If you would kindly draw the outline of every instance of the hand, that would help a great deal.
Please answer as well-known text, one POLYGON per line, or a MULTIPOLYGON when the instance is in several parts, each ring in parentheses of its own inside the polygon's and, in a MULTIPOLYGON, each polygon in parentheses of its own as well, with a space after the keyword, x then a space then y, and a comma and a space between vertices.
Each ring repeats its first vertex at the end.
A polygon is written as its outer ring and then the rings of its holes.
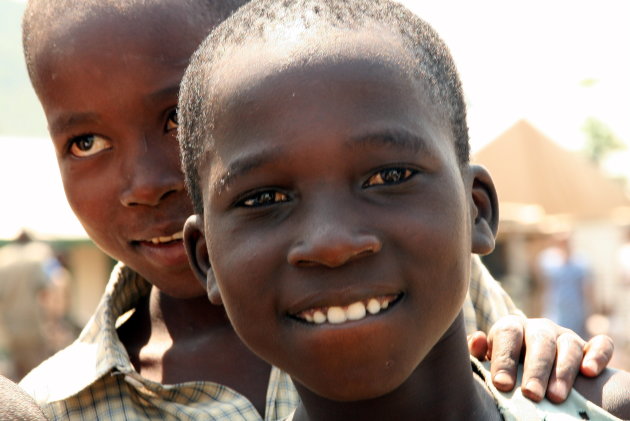
POLYGON ((578 372, 588 377, 594 377, 600 374, 610 361, 614 348, 612 339, 605 335, 598 335, 586 342, 571 330, 559 326, 547 319, 528 319, 518 316, 505 316, 495 323, 486 339, 484 332, 476 332, 469 336, 468 343, 471 354, 482 361, 487 358, 491 360, 491 377, 496 388, 505 392, 512 390, 515 384, 517 367, 522 353, 524 353, 524 369, 521 388, 523 395, 534 401, 540 401, 546 395, 549 400, 555 403, 561 403, 566 399, 578 372))

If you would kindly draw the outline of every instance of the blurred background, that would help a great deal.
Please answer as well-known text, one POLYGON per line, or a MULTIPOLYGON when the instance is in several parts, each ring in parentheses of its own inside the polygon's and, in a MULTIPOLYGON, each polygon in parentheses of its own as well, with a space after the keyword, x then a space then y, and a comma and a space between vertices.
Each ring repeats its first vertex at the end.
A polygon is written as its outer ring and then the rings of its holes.
MULTIPOLYGON (((630 369, 630 110, 630 4, 627 0, 431 1, 400 0, 434 26, 451 49, 462 78, 468 105, 473 161, 485 165, 493 175, 500 198, 501 222, 496 251, 483 259, 491 272, 530 317, 548 316, 587 335, 602 333, 612 335, 616 343, 614 366, 630 369)), ((66 203, 51 142, 47 138, 45 117, 29 83, 22 57, 20 21, 26 3, 15 0, 0 0, 0 184, 3 194, 0 203, 0 265, 14 258, 25 247, 37 248, 28 264, 33 271, 21 293, 8 299, 0 278, 0 314, 14 314, 29 306, 34 329, 15 329, 38 332, 38 337, 20 338, 22 348, 32 349, 37 342, 43 351, 19 362, 7 339, 12 333, 0 331, 0 372, 16 379, 38 361, 71 341, 95 308, 114 262, 98 250, 89 240, 66 203)))

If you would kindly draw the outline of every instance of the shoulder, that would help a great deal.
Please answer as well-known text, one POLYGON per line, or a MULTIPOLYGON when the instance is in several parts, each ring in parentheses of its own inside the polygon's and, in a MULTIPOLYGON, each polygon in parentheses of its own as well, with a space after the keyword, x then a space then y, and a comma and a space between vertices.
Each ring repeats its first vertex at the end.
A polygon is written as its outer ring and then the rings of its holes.
POLYGON ((481 377, 490 393, 494 398, 501 413, 506 421, 529 420, 559 421, 588 419, 594 421, 619 421, 618 414, 612 413, 611 408, 602 409, 601 404, 591 396, 584 396, 575 389, 571 391, 567 400, 560 404, 555 404, 545 399, 539 402, 534 402, 523 396, 520 386, 522 373, 522 365, 518 367, 517 386, 511 392, 502 392, 496 389, 492 383, 489 371, 489 363, 480 363, 471 357, 473 371, 481 377))
POLYGON ((41 410, 29 395, 27 395, 19 386, 2 376, 0 376, 0 402, 3 402, 0 406, 0 419, 5 420, 46 420, 41 410))
POLYGON ((608 368, 596 378, 587 378, 579 375, 575 383, 574 388, 587 399, 593 402, 618 417, 624 419, 630 419, 630 372, 608 368))

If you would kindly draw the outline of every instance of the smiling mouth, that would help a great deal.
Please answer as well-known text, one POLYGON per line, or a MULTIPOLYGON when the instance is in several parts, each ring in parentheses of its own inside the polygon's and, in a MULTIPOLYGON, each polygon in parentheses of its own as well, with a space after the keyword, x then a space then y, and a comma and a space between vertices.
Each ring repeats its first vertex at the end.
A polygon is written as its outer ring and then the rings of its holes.
POLYGON ((152 238, 145 240, 141 241, 143 242, 150 243, 154 245, 157 245, 169 243, 175 241, 182 240, 183 238, 183 231, 179 231, 170 236, 161 236, 152 238))
POLYGON ((376 315, 385 311, 399 301, 403 294, 396 295, 392 294, 373 297, 362 300, 343 306, 329 306, 312 308, 300 312, 292 316, 292 317, 308 324, 313 324, 317 325, 324 324, 340 324, 352 321, 359 321, 369 316, 376 315))

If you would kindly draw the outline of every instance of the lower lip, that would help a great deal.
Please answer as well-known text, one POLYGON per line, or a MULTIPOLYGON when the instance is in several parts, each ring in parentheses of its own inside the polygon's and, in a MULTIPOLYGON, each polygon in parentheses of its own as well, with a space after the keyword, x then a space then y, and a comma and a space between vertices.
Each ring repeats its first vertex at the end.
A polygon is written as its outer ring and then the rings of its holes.
POLYGON ((176 240, 166 243, 160 243, 156 244, 144 241, 135 243, 142 253, 146 255, 148 259, 163 266, 173 266, 188 265, 188 260, 182 240, 176 240))

